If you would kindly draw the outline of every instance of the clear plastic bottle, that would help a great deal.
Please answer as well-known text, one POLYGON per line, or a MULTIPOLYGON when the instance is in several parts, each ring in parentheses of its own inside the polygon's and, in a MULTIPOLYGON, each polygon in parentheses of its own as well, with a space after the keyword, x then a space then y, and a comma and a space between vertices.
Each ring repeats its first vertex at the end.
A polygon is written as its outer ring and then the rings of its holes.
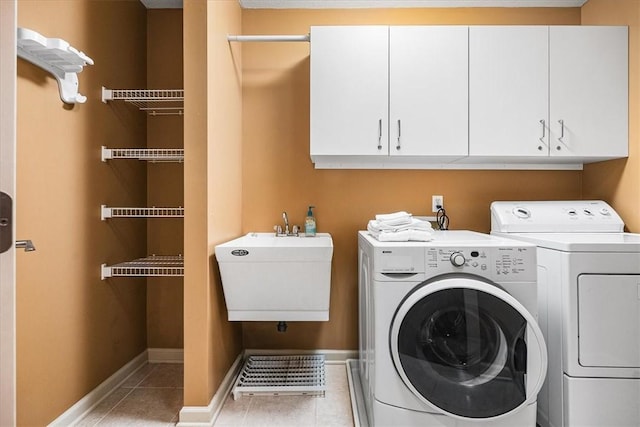
POLYGON ((314 216, 313 217, 313 213, 312 209, 315 207, 313 206, 309 206, 306 218, 305 219, 305 236, 310 237, 312 237, 316 235, 316 220, 314 216))

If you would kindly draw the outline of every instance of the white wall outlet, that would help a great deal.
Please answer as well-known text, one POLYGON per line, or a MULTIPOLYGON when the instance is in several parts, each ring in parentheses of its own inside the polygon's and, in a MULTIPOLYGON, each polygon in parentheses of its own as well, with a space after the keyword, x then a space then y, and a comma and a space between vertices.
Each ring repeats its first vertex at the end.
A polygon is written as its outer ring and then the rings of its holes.
POLYGON ((443 196, 441 195, 432 195, 432 212, 436 213, 439 209, 439 207, 444 207, 443 196))

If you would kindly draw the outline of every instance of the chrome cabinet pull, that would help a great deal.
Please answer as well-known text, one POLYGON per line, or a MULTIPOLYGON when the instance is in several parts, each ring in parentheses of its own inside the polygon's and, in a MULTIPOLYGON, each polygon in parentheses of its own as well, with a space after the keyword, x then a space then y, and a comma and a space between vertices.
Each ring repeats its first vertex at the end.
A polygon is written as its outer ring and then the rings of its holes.
MULTIPOLYGON (((542 144, 544 145, 545 143, 544 138, 545 140, 546 130, 545 121, 546 120, 542 119, 538 121, 541 123, 542 127, 542 135, 539 139, 542 144)), ((543 146, 539 144, 538 148, 539 152, 543 150, 543 146)))
MULTIPOLYGON (((558 120, 558 122, 561 126, 561 136, 557 139, 562 143, 564 143, 563 139, 564 137, 564 121, 565 120, 562 119, 558 120)), ((559 151, 562 149, 561 145, 557 145, 556 148, 557 151, 559 151)))
POLYGON ((397 120, 398 126, 398 131, 397 144, 396 149, 399 150, 401 149, 401 120, 399 119, 397 120))
POLYGON ((564 122, 561 118, 558 122, 561 126, 561 136, 558 138, 560 142, 563 142, 564 134, 564 122))
POLYGON ((378 150, 381 150, 382 148, 381 142, 382 134, 382 119, 379 119, 378 126, 378 147, 377 145, 378 150))

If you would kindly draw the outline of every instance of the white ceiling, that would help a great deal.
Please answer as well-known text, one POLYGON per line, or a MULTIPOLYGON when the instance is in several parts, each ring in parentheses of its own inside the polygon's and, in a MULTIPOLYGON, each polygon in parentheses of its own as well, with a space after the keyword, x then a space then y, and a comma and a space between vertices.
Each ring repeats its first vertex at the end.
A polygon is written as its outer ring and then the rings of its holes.
POLYGON ((239 0, 240 5, 244 8, 277 9, 297 9, 302 8, 311 9, 334 8, 338 9, 357 8, 410 8, 449 7, 580 7, 588 0, 239 0))
MULTIPOLYGON (((580 7, 589 0, 238 0, 242 8, 271 9, 313 9, 332 8, 336 9, 359 8, 401 8, 456 7, 580 7)), ((184 0, 139 0, 148 8, 182 8, 184 0)))

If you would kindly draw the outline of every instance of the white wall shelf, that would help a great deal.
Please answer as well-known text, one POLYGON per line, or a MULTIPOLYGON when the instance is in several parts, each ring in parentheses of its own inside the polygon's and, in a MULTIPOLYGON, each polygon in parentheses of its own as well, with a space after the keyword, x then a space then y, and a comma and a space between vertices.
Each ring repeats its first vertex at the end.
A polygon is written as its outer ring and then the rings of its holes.
POLYGON ((147 207, 143 208, 137 207, 109 207, 105 205, 101 205, 101 219, 104 220, 111 218, 184 218, 184 207, 147 207))
POLYGON ((184 259, 182 255, 174 256, 165 256, 154 255, 137 259, 109 266, 102 264, 101 269, 101 276, 102 280, 112 277, 137 277, 184 276, 184 259))
POLYGON ((102 145, 102 161, 105 162, 112 159, 133 159, 154 162, 184 162, 184 149, 152 149, 130 148, 108 148, 102 145))
POLYGON ((135 106, 141 110, 152 116, 171 115, 184 115, 184 89, 154 90, 120 89, 109 89, 102 86, 102 102, 106 103, 113 100, 121 100, 135 106))
POLYGON ((17 55, 52 74, 58 82, 61 101, 69 104, 86 102, 87 98, 78 92, 78 81, 77 74, 83 71, 84 66, 94 64, 93 60, 85 54, 71 46, 64 40, 56 38, 47 38, 35 31, 25 28, 17 28, 17 55))

